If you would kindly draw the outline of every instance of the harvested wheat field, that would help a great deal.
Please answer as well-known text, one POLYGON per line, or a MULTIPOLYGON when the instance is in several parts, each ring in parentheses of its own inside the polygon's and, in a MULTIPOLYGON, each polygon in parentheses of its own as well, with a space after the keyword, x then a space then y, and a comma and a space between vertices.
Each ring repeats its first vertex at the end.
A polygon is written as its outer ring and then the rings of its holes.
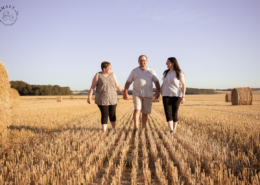
POLYGON ((154 103, 152 113, 149 117, 145 132, 140 132, 133 133, 133 122, 132 118, 133 108, 132 100, 120 100, 117 107, 117 133, 113 132, 110 123, 106 133, 101 133, 100 114, 98 107, 94 104, 87 104, 87 96, 74 96, 74 101, 70 101, 69 96, 63 96, 63 101, 59 104, 55 101, 56 97, 49 96, 21 97, 21 108, 11 110, 12 125, 8 127, 7 141, 1 143, 0 152, 0 184, 93 184, 216 184, 220 185, 227 184, 259 184, 260 166, 260 95, 257 91, 254 95, 253 106, 232 106, 230 102, 223 102, 223 94, 211 95, 186 95, 186 103, 180 106, 179 115, 179 123, 176 134, 172 137, 169 132, 165 118, 162 102, 154 103))

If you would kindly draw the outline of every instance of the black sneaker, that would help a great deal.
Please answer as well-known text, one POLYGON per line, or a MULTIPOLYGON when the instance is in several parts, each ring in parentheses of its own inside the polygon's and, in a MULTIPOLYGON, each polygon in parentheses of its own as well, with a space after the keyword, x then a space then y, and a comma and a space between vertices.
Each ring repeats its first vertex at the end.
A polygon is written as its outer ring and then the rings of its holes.
POLYGON ((170 132, 170 135, 174 136, 172 135, 174 135, 174 131, 172 129, 170 132))
POLYGON ((138 132, 138 129, 134 129, 133 132, 135 136, 136 132, 138 132))

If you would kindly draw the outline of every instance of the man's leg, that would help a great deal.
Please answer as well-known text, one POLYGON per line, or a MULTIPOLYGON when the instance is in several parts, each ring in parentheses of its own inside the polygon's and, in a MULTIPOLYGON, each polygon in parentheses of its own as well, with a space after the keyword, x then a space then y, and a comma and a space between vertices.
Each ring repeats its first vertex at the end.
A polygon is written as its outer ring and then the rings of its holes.
POLYGON ((134 120, 134 129, 138 129, 139 121, 140 110, 134 110, 133 118, 134 120))
POLYGON ((148 114, 151 114, 152 112, 152 98, 142 98, 142 130, 145 130, 146 124, 148 118, 148 114))
POLYGON ((134 129, 138 129, 139 121, 139 117, 141 109, 142 104, 141 100, 142 99, 134 94, 133 95, 134 111, 133 115, 134 123, 134 129))
POLYGON ((142 113, 142 130, 145 130, 147 120, 148 116, 148 114, 146 114, 142 113))

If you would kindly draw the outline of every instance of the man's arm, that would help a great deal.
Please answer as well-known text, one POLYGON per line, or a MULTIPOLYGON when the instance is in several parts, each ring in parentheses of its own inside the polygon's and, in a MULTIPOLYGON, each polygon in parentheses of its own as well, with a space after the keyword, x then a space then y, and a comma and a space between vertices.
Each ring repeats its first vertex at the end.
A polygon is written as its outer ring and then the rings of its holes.
POLYGON ((160 85, 159 80, 155 82, 154 81, 156 88, 156 93, 154 95, 155 99, 158 99, 160 95, 160 85))
POLYGON ((127 81, 125 85, 124 92, 124 99, 127 100, 129 99, 128 95, 128 91, 129 87, 131 84, 131 83, 127 81))
POLYGON ((134 70, 132 70, 125 84, 124 92, 124 96, 123 96, 125 100, 128 100, 129 99, 128 95, 128 91, 129 87, 134 80, 134 70))

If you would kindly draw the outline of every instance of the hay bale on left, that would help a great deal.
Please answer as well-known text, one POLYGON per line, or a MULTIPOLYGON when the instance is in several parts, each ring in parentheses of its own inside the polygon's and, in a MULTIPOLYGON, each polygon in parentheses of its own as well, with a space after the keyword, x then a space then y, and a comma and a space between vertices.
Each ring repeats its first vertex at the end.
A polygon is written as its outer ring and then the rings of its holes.
POLYGON ((16 89, 12 88, 10 90, 10 96, 11 106, 12 110, 14 108, 19 108, 20 106, 20 95, 18 91, 16 89))
POLYGON ((74 100, 74 97, 72 96, 70 96, 70 100, 74 100))
POLYGON ((62 102, 62 97, 57 97, 57 102, 62 102))
POLYGON ((10 123, 10 114, 11 108, 10 110, 11 105, 10 98, 10 83, 7 71, 4 66, 2 62, 0 62, 0 134, 4 132, 8 125, 9 127, 10 123))

